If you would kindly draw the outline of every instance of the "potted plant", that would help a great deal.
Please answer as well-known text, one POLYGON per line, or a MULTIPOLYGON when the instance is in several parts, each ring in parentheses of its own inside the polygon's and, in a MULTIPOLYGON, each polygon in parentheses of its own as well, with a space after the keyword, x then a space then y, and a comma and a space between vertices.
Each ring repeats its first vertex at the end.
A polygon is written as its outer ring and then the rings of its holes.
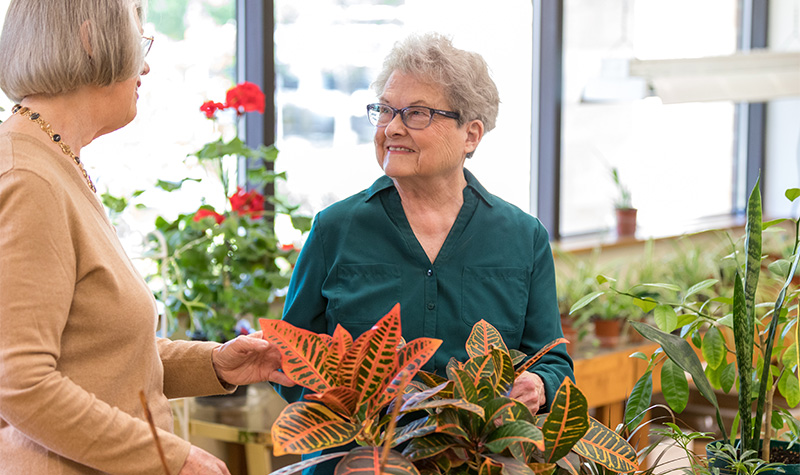
POLYGON ((616 214, 617 234, 620 237, 626 237, 635 235, 637 224, 637 209, 633 207, 630 189, 621 181, 617 167, 611 167, 611 173, 612 179, 617 189, 618 194, 614 202, 614 206, 616 214))
MULTIPOLYGON (((634 322, 633 327, 646 338, 660 344, 663 351, 653 355, 647 371, 640 380, 645 388, 655 365, 661 364, 662 391, 667 403, 678 413, 686 406, 689 390, 686 372, 690 375, 698 391, 715 409, 720 442, 712 446, 711 457, 731 461, 731 454, 738 454, 737 464, 747 454, 770 462, 773 430, 785 425, 797 427, 797 422, 788 411, 774 407, 775 389, 781 394, 789 407, 800 405, 800 388, 796 374, 798 366, 797 335, 798 327, 797 302, 800 290, 792 284, 800 259, 799 220, 784 220, 762 223, 760 189, 757 182, 749 197, 743 250, 736 249, 725 258, 735 261, 729 294, 716 279, 705 279, 686 289, 669 283, 648 285, 672 291, 678 299, 674 301, 638 297, 628 290, 621 290, 614 281, 600 276, 599 280, 610 284, 607 297, 631 299, 647 311, 653 310, 657 327, 634 322), (779 223, 790 224, 795 232, 791 254, 770 264, 769 269, 778 278, 772 282, 762 272, 762 230, 779 223), (738 410, 731 427, 723 421, 715 390, 730 391, 734 386, 738 391, 738 410), (720 294, 708 293, 709 289, 720 289, 720 294), (705 367, 700 361, 698 353, 704 357, 705 367), (772 298, 767 302, 763 301, 768 294, 772 298), (795 338, 786 338, 793 332, 795 338)), ((630 404, 641 407, 645 403, 637 398, 651 398, 647 390, 632 393, 630 404)), ((794 200, 800 197, 800 188, 786 191, 787 199, 794 200)))
MULTIPOLYGON (((161 280, 167 291, 165 306, 168 315, 187 315, 187 333, 195 339, 224 341, 252 329, 252 318, 268 316, 277 317, 271 307, 278 291, 288 285, 292 267, 299 251, 293 245, 280 243, 275 233, 275 217, 280 214, 289 216, 293 227, 303 233, 310 228, 310 219, 301 215, 279 195, 265 196, 265 187, 285 178, 285 174, 274 172, 272 165, 278 153, 274 146, 249 147, 236 136, 227 141, 221 137, 192 154, 207 172, 205 176, 185 178, 174 182, 159 180, 157 187, 172 193, 178 192, 187 181, 212 181, 224 196, 224 208, 216 209, 208 204, 198 203, 194 208, 171 219, 160 216, 155 219, 155 232, 151 234, 153 248, 149 255, 157 264, 156 272, 149 278, 161 280), (235 185, 229 174, 240 157, 247 160, 247 189, 235 185)), ((215 120, 218 112, 232 109, 240 118, 245 112, 264 112, 264 95, 255 84, 244 82, 227 91, 225 103, 207 101, 199 108, 211 120, 215 120)))
POLYGON ((316 392, 286 407, 272 427, 275 453, 308 453, 357 441, 361 446, 351 451, 331 453, 278 470, 273 475, 293 473, 322 461, 339 458, 336 473, 452 474, 528 474, 552 472, 567 454, 573 452, 617 472, 629 472, 637 468, 635 450, 615 433, 589 417, 586 400, 569 380, 564 382, 558 392, 549 415, 533 416, 525 405, 507 396, 517 376, 563 339, 552 342, 531 358, 517 351, 508 350, 496 329, 483 320, 475 325, 466 346, 470 358, 467 362, 450 361, 447 378, 418 370, 438 348, 440 340, 422 338, 406 343, 401 336, 400 310, 398 304, 373 327, 355 340, 339 325, 332 335, 310 333, 282 321, 261 319, 264 338, 277 345, 284 355, 286 375, 297 383, 316 392), (421 415, 402 427, 396 426, 401 416, 411 414, 421 415))
POLYGON ((564 336, 569 342, 567 346, 569 354, 574 354, 580 343, 590 331, 588 327, 588 321, 580 315, 569 314, 571 307, 578 301, 593 290, 595 283, 594 278, 599 272, 597 262, 600 250, 595 248, 589 256, 579 256, 554 246, 556 277, 556 284, 561 325, 564 336))

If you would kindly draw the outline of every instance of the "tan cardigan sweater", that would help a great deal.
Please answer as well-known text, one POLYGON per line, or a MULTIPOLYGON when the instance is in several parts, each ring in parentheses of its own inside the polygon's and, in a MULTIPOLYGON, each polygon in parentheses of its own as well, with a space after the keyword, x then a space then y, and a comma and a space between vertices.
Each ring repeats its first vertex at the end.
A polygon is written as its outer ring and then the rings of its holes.
POLYGON ((71 158, 51 150, 28 134, 4 133, 0 135, 0 474, 164 474, 140 401, 139 390, 145 391, 172 474, 179 473, 191 445, 172 433, 172 416, 167 398, 225 393, 211 365, 211 350, 216 344, 156 339, 156 306, 151 292, 126 256, 97 196, 89 188, 71 158))

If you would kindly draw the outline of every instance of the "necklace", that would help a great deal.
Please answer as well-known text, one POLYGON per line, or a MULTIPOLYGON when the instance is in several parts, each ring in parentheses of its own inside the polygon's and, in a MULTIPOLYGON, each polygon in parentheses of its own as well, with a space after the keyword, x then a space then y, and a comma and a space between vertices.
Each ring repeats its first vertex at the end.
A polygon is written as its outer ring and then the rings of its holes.
POLYGON ((12 114, 19 113, 20 116, 27 117, 36 124, 61 148, 62 152, 71 158, 78 167, 86 180, 89 187, 92 191, 96 193, 96 189, 90 177, 86 171, 79 157, 75 155, 67 144, 61 141, 61 136, 53 131, 48 123, 43 120, 39 113, 31 111, 28 107, 21 106, 20 104, 16 104, 12 109, 12 114))

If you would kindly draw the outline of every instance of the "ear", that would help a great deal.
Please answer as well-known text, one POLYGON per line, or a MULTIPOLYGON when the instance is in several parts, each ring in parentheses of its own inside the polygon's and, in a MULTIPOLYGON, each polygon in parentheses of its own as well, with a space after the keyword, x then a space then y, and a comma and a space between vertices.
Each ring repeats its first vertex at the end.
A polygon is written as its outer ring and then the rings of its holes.
POLYGON ((91 46, 91 29, 90 22, 87 20, 83 22, 80 28, 80 34, 81 42, 85 51, 87 52, 90 59, 94 53, 91 46))
POLYGON ((483 122, 477 119, 465 124, 466 129, 465 152, 466 154, 470 154, 475 151, 483 136, 485 131, 483 122))

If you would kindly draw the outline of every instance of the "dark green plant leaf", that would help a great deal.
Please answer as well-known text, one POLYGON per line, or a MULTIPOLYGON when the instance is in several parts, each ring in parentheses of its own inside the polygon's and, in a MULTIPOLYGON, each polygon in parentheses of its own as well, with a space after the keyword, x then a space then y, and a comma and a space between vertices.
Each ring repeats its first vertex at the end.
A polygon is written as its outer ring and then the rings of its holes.
POLYGON ((800 386, 797 378, 794 373, 786 371, 784 372, 779 381, 778 386, 780 393, 786 400, 787 405, 791 408, 793 408, 800 404, 800 386))
POLYGON ((702 353, 705 360, 712 369, 716 369, 726 363, 726 359, 727 351, 725 345, 724 337, 717 327, 712 325, 708 329, 703 338, 702 349, 702 353))
POLYGON ((425 417, 423 418, 414 420, 402 427, 398 427, 395 431, 394 436, 391 442, 391 447, 393 448, 413 438, 422 436, 433 433, 437 430, 437 423, 429 417, 425 417))
POLYGON ((469 443, 470 439, 470 434, 466 431, 461 423, 457 410, 447 409, 433 416, 435 423, 435 432, 447 434, 459 439, 463 439, 465 443, 469 443))
POLYGON ((526 464, 520 461, 496 454, 491 454, 486 457, 502 464, 502 475, 535 475, 536 473, 526 464))
POLYGON ((434 433, 423 437, 419 437, 411 439, 406 447, 402 452, 404 456, 413 461, 430 458, 442 453, 451 448, 458 446, 458 442, 452 436, 445 434, 438 434, 434 433))
POLYGON ((736 364, 733 362, 726 365, 722 371, 720 377, 720 384, 721 388, 725 393, 729 393, 733 387, 736 380, 736 364))
POLYGON ((638 426, 649 408, 653 390, 652 372, 648 370, 641 376, 632 389, 625 408, 624 415, 624 422, 625 426, 632 429, 638 426))
POLYGON ((684 410, 688 402, 689 390, 688 381, 684 371, 670 359, 666 359, 663 364, 661 370, 661 383, 662 393, 667 403, 675 412, 680 413, 684 410))
POLYGON ((449 373, 449 377, 454 383, 454 397, 458 399, 462 399, 469 403, 478 404, 478 395, 473 376, 467 373, 466 371, 455 370, 449 373))
POLYGON ((489 458, 484 458, 478 468, 478 475, 502 475, 504 472, 502 463, 496 462, 489 458))
POLYGON ((748 314, 744 287, 738 275, 734 281, 734 333, 737 367, 739 375, 739 397, 738 412, 740 416, 742 446, 749 449, 751 445, 752 436, 751 411, 751 380, 749 376, 752 371, 754 336, 753 337, 754 327, 748 323, 748 314))
POLYGON ((646 339, 660 344, 667 356, 680 367, 691 375, 694 383, 703 397, 710 402, 715 409, 717 421, 723 433, 723 439, 727 439, 719 409, 719 405, 714 391, 705 375, 699 359, 689 343, 678 336, 662 332, 657 329, 643 323, 631 321, 630 325, 646 339))

